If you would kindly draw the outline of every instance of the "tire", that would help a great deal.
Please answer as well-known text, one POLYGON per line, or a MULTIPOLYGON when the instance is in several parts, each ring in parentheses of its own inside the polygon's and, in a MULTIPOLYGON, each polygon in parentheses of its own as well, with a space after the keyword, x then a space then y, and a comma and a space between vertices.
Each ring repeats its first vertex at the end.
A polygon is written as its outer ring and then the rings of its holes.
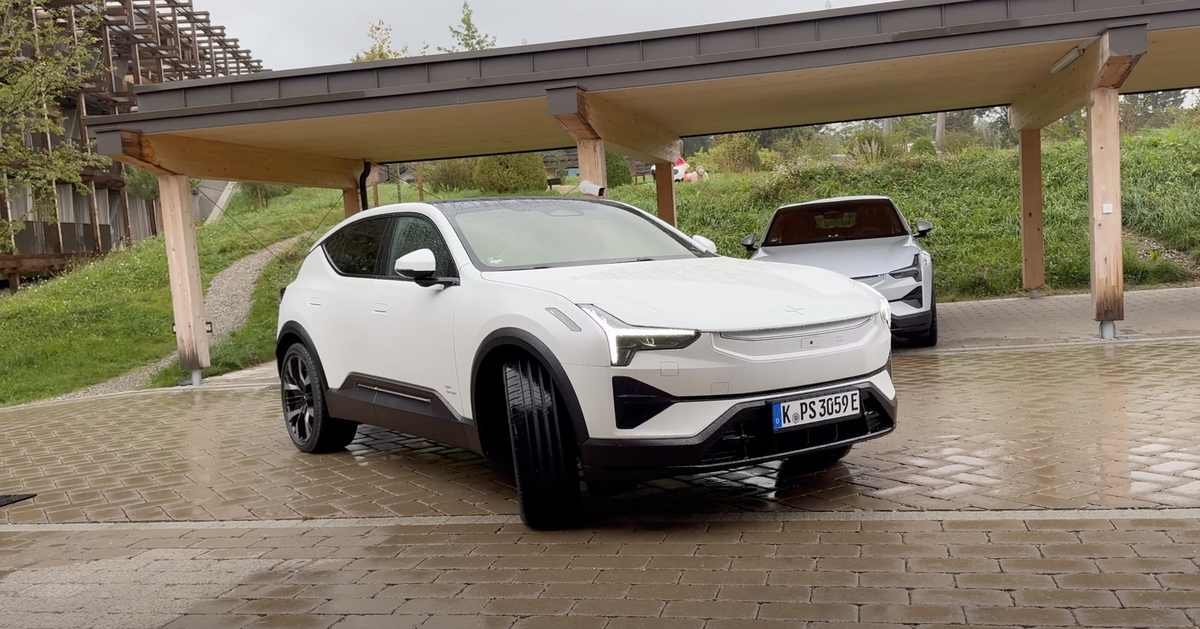
POLYGON ((793 477, 813 473, 826 469, 835 465, 848 455, 852 448, 850 445, 797 456, 786 459, 780 469, 781 475, 793 477))
POLYGON ((923 332, 909 337, 910 343, 916 347, 933 347, 937 345, 938 341, 938 322, 936 300, 931 305, 931 323, 929 328, 923 332))
POLYGON ((531 527, 541 529, 564 528, 576 520, 580 499, 580 486, 576 448, 568 417, 549 373, 540 363, 527 358, 520 358, 505 364, 503 370, 514 467, 521 517, 531 527))
POLYGON ((325 396, 325 384, 320 370, 310 350, 302 344, 297 343, 289 347, 282 360, 280 373, 281 381, 281 394, 286 428, 296 449, 306 453, 322 453, 342 450, 355 439, 358 423, 329 417, 325 396))

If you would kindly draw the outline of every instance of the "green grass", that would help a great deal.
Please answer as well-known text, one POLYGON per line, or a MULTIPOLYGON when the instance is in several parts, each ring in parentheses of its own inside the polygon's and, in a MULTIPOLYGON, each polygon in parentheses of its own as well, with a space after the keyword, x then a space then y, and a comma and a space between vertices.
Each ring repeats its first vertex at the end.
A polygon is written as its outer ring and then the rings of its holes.
MULTIPOLYGON (((714 240, 723 255, 747 257, 739 241, 747 234, 761 234, 774 209, 781 204, 843 195, 878 194, 893 196, 911 222, 931 219, 938 227, 923 244, 934 254, 939 297, 945 301, 1016 294, 1022 291, 1019 195, 1019 165, 1016 150, 971 152, 961 155, 868 164, 818 162, 769 174, 714 176, 708 183, 678 184, 677 211, 679 227, 689 234, 702 234, 714 240)), ((1123 156, 1125 225, 1170 247, 1186 251, 1200 262, 1200 132, 1162 131, 1125 139, 1123 156)), ((1083 142, 1047 144, 1045 148, 1045 227, 1047 283, 1051 290, 1072 291, 1089 287, 1089 263, 1086 154, 1083 142)), ((1188 278, 1188 271, 1166 259, 1144 260, 1130 246, 1125 253, 1126 282, 1131 286, 1167 284, 1188 278)), ((650 210, 654 208, 653 186, 637 185, 614 189, 613 197, 650 210)))
MULTIPOLYGON (((53 280, 34 285, 0 301, 0 407, 69 393, 150 364, 173 352, 176 345, 164 242, 159 236, 53 280)), ((318 227, 322 217, 325 230, 342 217, 340 191, 302 190, 274 201, 267 210, 255 211, 243 200, 237 198, 223 220, 197 230, 202 274, 206 287, 215 275, 239 259, 273 243, 318 227)))

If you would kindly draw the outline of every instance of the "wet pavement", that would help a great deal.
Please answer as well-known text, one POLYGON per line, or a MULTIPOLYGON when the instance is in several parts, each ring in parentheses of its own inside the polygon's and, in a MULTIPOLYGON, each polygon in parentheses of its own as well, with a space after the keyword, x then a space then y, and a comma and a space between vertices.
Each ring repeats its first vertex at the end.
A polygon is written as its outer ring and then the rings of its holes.
MULTIPOLYGON (((1082 333, 1072 336, 1040 305, 1048 323, 1044 338, 1034 343, 1010 331, 997 350, 979 335, 940 351, 897 351, 893 365, 901 404, 899 428, 889 437, 859 445, 841 464, 813 475, 776 464, 644 484, 631 493, 591 501, 588 524, 564 532, 537 532, 520 525, 511 482, 478 456, 410 436, 365 427, 347 452, 316 456, 297 453, 286 436, 270 367, 211 381, 203 387, 0 409, 0 494, 37 493, 35 499, 0 508, 0 628, 384 627, 733 629, 986 626, 1187 627, 1200 625, 1200 344, 1200 318, 1189 331, 1165 319, 1142 322, 1142 339, 1096 344, 1082 333)), ((1000 302, 985 314, 998 320, 1028 305, 1000 302)))

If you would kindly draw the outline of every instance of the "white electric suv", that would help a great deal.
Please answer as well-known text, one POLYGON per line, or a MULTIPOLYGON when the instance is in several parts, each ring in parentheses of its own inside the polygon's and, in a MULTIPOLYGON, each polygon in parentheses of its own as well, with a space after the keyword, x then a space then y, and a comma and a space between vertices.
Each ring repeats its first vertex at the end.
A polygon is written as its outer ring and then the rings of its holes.
POLYGON ((385 427, 481 453, 514 472, 522 516, 532 526, 553 527, 570 522, 581 493, 581 478, 597 485, 748 465, 769 460, 803 458, 806 465, 835 463, 855 443, 893 431, 897 402, 890 375, 889 305, 875 290, 826 270, 719 257, 707 239, 690 237, 634 207, 612 202, 559 198, 505 198, 394 205, 363 212, 343 222, 317 243, 281 297, 277 354, 286 427, 296 447, 305 452, 332 451, 350 444, 360 423, 385 427))
POLYGON ((776 211, 769 224, 760 247, 756 246, 756 236, 747 236, 742 244, 753 253, 752 260, 805 265, 832 270, 867 284, 889 300, 892 311, 892 332, 916 346, 936 346, 938 339, 936 300, 932 256, 917 243, 935 228, 929 221, 917 221, 915 233, 911 231, 903 214, 891 198, 883 196, 859 196, 827 199, 783 206, 776 211))

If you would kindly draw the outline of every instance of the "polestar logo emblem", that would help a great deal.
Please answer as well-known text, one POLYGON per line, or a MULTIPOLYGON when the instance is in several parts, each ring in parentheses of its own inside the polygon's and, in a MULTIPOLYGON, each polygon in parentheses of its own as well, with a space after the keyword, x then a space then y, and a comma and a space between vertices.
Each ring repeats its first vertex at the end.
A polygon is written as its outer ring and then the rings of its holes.
POLYGON ((804 314, 804 309, 802 308, 789 306, 786 310, 789 312, 797 314, 804 314))

